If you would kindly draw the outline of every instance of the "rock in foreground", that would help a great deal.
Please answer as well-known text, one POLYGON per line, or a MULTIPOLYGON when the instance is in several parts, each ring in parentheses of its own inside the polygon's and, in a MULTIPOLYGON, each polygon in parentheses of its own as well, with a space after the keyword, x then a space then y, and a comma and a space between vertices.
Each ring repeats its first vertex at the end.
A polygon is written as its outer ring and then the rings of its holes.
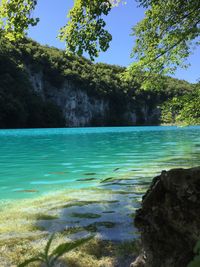
POLYGON ((186 267, 189 262, 194 258, 193 249, 196 243, 200 238, 200 167, 187 169, 175 169, 168 171, 163 171, 161 175, 157 177, 155 177, 149 189, 143 198, 142 204, 142 208, 137 211, 135 219, 135 224, 141 233, 142 244, 144 251, 145 262, 144 267, 186 267))

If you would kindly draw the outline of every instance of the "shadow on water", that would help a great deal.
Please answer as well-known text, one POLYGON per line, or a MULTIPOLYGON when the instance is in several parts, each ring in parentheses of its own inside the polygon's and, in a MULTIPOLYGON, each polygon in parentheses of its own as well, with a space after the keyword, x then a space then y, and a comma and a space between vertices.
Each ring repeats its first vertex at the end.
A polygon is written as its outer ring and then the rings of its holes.
POLYGON ((37 227, 50 233, 58 232, 67 235, 67 237, 73 240, 75 239, 82 238, 91 234, 96 236, 103 240, 118 241, 131 240, 137 237, 136 229, 134 229, 133 222, 133 212, 139 207, 140 195, 133 192, 117 190, 117 189, 108 191, 101 189, 102 199, 95 200, 95 195, 92 200, 87 200, 87 193, 77 200, 74 200, 63 204, 59 207, 56 206, 49 211, 48 215, 38 218, 36 223, 37 227), (54 218, 55 210, 58 215, 54 218))
MULTIPOLYGON (((98 241, 89 244, 87 249, 84 248, 82 252, 94 256, 98 258, 107 257, 114 259, 113 265, 104 265, 106 266, 125 267, 130 266, 130 264, 136 255, 135 248, 138 236, 137 230, 134 228, 133 219, 135 210, 140 206, 141 194, 140 190, 142 189, 139 184, 135 187, 128 187, 131 185, 123 181, 124 185, 108 185, 107 183, 103 184, 101 189, 91 191, 87 190, 80 192, 79 198, 52 206, 46 214, 38 216, 36 223, 36 227, 49 235, 53 233, 58 233, 70 240, 75 240, 93 235, 98 241), (112 190, 106 188, 111 186, 112 190)), ((79 266, 80 262, 76 258, 76 262, 74 263, 75 259, 66 259, 72 261, 70 266, 79 266)), ((66 262, 64 260, 63 262, 59 262, 60 266, 66 266, 66 262)))

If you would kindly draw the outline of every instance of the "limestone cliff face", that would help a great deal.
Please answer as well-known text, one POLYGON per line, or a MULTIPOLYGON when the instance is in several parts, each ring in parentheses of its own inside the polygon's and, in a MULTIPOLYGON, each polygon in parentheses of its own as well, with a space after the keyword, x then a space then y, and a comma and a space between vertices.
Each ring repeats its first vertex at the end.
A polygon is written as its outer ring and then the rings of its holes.
POLYGON ((94 121, 99 121, 100 124, 104 125, 109 107, 109 102, 104 99, 100 99, 88 96, 87 92, 75 87, 69 82, 65 81, 60 91, 56 88, 52 88, 50 84, 46 84, 47 88, 51 88, 51 90, 46 90, 46 97, 57 104, 62 110, 68 126, 75 127, 90 126, 96 122, 94 121))
POLYGON ((142 244, 144 251, 145 264, 141 265, 131 265, 134 266, 157 267, 186 267, 193 258, 193 249, 196 243, 200 238, 200 167, 196 168, 188 169, 175 169, 167 172, 163 170, 162 174, 154 179, 149 189, 143 198, 142 204, 142 208, 137 211, 135 219, 135 225, 137 226, 141 233, 142 244))
POLYGON ((66 121, 66 126, 73 127, 96 126, 128 125, 136 125, 138 124, 143 125, 155 123, 158 119, 160 115, 159 109, 156 108, 152 110, 149 109, 148 105, 143 105, 137 109, 133 104, 129 103, 123 107, 118 107, 120 110, 120 115, 119 112, 113 112, 113 104, 108 97, 95 96, 94 94, 90 94, 85 90, 78 87, 73 81, 66 79, 61 85, 57 86, 53 85, 48 81, 45 78, 42 71, 38 72, 32 72, 31 67, 27 67, 27 72, 30 80, 35 92, 41 96, 45 100, 51 101, 61 108, 61 109, 66 121))
POLYGON ((96 98, 92 96, 89 96, 87 92, 78 88, 70 81, 65 80, 61 86, 56 87, 54 86, 44 79, 42 72, 37 73, 33 73, 29 71, 29 76, 35 92, 39 94, 43 99, 48 100, 54 103, 61 108, 62 111, 66 120, 66 126, 74 127, 91 126, 97 119, 100 123, 104 124, 109 108, 109 104, 107 100, 102 98, 96 98))

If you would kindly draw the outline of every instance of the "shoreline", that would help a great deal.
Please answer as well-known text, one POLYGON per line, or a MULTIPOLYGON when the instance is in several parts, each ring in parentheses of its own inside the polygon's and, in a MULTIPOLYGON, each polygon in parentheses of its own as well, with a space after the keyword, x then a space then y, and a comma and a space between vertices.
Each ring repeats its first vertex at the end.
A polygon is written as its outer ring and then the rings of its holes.
MULTIPOLYGON (((105 238, 109 231, 112 236, 116 236, 116 230, 120 236, 119 230, 123 228, 124 233, 133 229, 132 216, 129 217, 129 224, 127 224, 127 217, 125 216, 126 225, 123 225, 118 213, 114 216, 114 214, 121 201, 123 211, 128 208, 132 202, 131 200, 126 209, 125 203, 126 195, 116 193, 97 189, 93 197, 90 190, 81 190, 72 197, 68 196, 67 192, 46 197, 41 197, 40 200, 28 200, 12 206, 12 210, 10 205, 4 207, 4 210, 0 212, 0 230, 1 234, 0 243, 0 252, 3 256, 0 262, 0 265, 4 266, 1 262, 10 262, 15 265, 21 263, 25 258, 30 256, 30 254, 43 249, 46 241, 49 237, 50 233, 57 232, 56 237, 55 244, 61 243, 65 240, 80 238, 89 234, 97 236, 88 246, 92 252, 94 244, 100 250, 103 241, 109 249, 110 247, 110 255, 107 260, 110 262, 114 260, 113 253, 119 249, 131 248, 135 246, 135 243, 132 232, 128 239, 114 240, 111 237, 105 238), (81 194, 81 200, 74 197, 81 194), (26 251, 24 256, 20 253, 26 251), (69 214, 73 215, 70 219, 69 214), (109 219, 113 216, 113 220, 109 219), (106 235, 102 235, 105 231, 106 235), (114 230, 115 226, 118 229, 114 230)), ((89 257, 84 251, 85 257, 89 257)), ((131 256, 130 262, 134 259, 131 256)))

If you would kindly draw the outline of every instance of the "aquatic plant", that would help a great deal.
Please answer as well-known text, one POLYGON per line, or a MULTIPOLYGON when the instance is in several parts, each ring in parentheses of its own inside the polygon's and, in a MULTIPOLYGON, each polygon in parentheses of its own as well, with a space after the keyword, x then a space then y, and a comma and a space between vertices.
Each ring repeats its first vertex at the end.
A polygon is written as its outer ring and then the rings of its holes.
POLYGON ((34 262, 40 262, 43 264, 45 264, 45 266, 50 267, 56 266, 55 264, 57 263, 58 259, 66 253, 78 247, 87 242, 93 238, 93 236, 92 236, 85 238, 80 239, 72 242, 71 241, 58 245, 50 254, 50 249, 54 236, 54 234, 53 234, 48 241, 45 248, 43 253, 40 253, 34 257, 31 258, 18 265, 18 267, 24 267, 34 262))
POLYGON ((196 245, 194 249, 194 252, 196 255, 192 261, 191 261, 187 267, 199 267, 200 265, 200 240, 199 240, 196 245))

